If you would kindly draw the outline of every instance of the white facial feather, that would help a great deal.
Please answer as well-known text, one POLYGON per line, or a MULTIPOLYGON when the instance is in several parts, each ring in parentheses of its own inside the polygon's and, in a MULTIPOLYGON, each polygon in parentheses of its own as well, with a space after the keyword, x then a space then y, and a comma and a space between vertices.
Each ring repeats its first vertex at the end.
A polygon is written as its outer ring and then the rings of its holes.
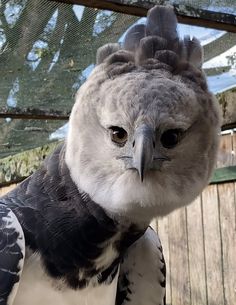
POLYGON ((81 88, 71 115, 69 133, 67 141, 66 161, 70 169, 72 178, 80 190, 88 194, 95 201, 111 213, 122 214, 137 220, 149 220, 155 216, 162 216, 181 206, 188 204, 200 193, 208 181, 212 171, 218 144, 218 130, 219 126, 217 104, 208 93, 201 92, 198 97, 193 88, 173 79, 160 77, 165 74, 158 71, 153 71, 153 78, 149 79, 149 73, 124 74, 113 80, 109 79, 106 80, 103 72, 98 69, 98 74, 94 73, 88 82, 81 88), (160 170, 148 172, 142 184, 136 170, 126 170, 124 161, 116 158, 123 154, 131 154, 132 146, 132 138, 136 126, 144 122, 149 124, 156 130, 157 144, 157 149, 166 154, 172 160, 163 162, 160 170), (159 140, 161 132, 171 128, 178 128, 189 129, 187 134, 174 149, 164 149, 159 140), (125 147, 119 147, 111 141, 107 128, 112 125, 120 126, 126 129, 129 135, 129 139, 125 147), (105 79, 101 84, 100 79, 105 79))

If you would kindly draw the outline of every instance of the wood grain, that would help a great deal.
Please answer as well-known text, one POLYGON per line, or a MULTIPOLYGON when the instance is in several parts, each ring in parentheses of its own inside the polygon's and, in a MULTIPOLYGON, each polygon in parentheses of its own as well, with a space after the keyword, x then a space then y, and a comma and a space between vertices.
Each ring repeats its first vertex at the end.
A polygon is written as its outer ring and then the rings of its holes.
POLYGON ((222 274, 221 236, 220 232, 219 215, 218 204, 217 189, 217 185, 212 185, 205 189, 202 195, 203 220, 204 230, 204 245, 206 264, 206 270, 207 292, 208 304, 215 305, 223 305, 224 303, 223 281, 222 274))
POLYGON ((235 165, 236 165, 236 132, 234 132, 232 138, 232 143, 233 141, 232 147, 233 145, 232 152, 232 164, 235 165))
POLYGON ((235 304, 236 300, 236 216, 235 193, 235 183, 228 183, 226 184, 222 184, 218 186, 219 199, 220 213, 221 237, 222 242, 223 258, 223 275, 224 279, 223 284, 224 284, 225 304, 228 305, 235 304))
POLYGON ((190 281, 189 277, 188 254, 187 236, 186 225, 186 216, 185 209, 180 209, 170 214, 169 219, 169 242, 170 260, 171 282, 171 290, 172 304, 177 305, 190 305, 190 281))
POLYGON ((160 238, 162 244, 164 256, 166 264, 166 304, 168 305, 172 304, 171 293, 171 282, 170 277, 171 273, 170 268, 170 260, 169 241, 169 234, 168 217, 163 217, 165 218, 158 219, 158 224, 157 228, 158 230, 158 234, 160 238))
POLYGON ((220 145, 217 160, 217 168, 219 168, 232 165, 233 163, 233 153, 232 155, 233 147, 233 138, 232 134, 225 134, 227 135, 222 135, 220 139, 220 145))
POLYGON ((189 262, 190 279, 191 301, 191 305, 207 304, 206 278, 205 261, 204 248, 203 231, 202 214, 201 203, 201 199, 199 196, 191 205, 187 207, 187 224, 188 240, 189 262))

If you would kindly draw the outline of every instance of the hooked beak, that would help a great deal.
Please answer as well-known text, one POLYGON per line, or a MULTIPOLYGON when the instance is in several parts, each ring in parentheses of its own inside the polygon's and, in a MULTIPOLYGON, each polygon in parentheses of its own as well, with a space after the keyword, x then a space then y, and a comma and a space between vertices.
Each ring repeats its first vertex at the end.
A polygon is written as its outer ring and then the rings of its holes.
POLYGON ((150 169, 151 169, 153 161, 153 154, 155 146, 155 137, 154 130, 148 126, 146 125, 141 125, 136 129, 134 137, 133 148, 133 164, 134 166, 137 170, 139 174, 141 182, 143 182, 145 172, 150 169))

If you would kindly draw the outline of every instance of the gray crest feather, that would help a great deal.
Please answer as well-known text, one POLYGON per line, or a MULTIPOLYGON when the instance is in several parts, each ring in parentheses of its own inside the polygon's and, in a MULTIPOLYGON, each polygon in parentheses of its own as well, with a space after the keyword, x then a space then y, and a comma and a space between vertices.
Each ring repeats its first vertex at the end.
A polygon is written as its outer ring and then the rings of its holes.
POLYGON ((203 49, 200 44, 199 40, 194 37, 191 40, 190 36, 185 36, 184 39, 184 44, 186 52, 187 61, 188 61, 195 66, 201 68, 203 60, 203 49))
POLYGON ((159 60, 159 61, 168 65, 169 66, 173 67, 174 69, 177 68, 178 61, 179 59, 178 55, 174 52, 170 50, 160 50, 155 53, 155 58, 159 60))
POLYGON ((167 46, 167 40, 163 38, 156 36, 158 37, 152 36, 148 36, 142 39, 141 39, 139 47, 137 54, 137 58, 138 62, 142 62, 149 58, 154 58, 157 51, 165 49, 167 46))
POLYGON ((123 45, 124 49, 128 50, 129 51, 134 51, 138 48, 140 41, 143 37, 145 37, 146 26, 143 24, 138 24, 136 25, 135 25, 129 29, 125 37, 123 45))
POLYGON ((139 24, 132 27, 127 33, 125 37, 123 47, 125 50, 133 52, 135 55, 135 63, 139 65, 150 59, 157 59, 161 62, 170 66, 172 71, 179 65, 183 67, 182 63, 186 62, 190 63, 197 68, 201 68, 203 57, 202 48, 199 41, 195 38, 185 37, 183 40, 179 38, 177 30, 177 19, 173 9, 171 6, 156 6, 148 12, 146 24, 139 24))
POLYGON ((172 6, 155 6, 148 12, 146 24, 136 24, 126 32, 122 49, 119 44, 110 43, 98 49, 97 54, 97 65, 108 59, 107 64, 110 65, 117 62, 132 62, 137 65, 141 65, 145 64, 152 59, 159 61, 158 67, 163 67, 160 64, 164 64, 167 69, 173 72, 175 71, 179 71, 184 68, 188 68, 189 66, 183 63, 189 63, 200 70, 201 68, 203 60, 203 51, 199 41, 194 37, 185 36, 183 40, 179 38, 177 30, 177 19, 172 6))
POLYGON ((96 56, 96 64, 100 64, 108 57, 112 54, 120 50, 120 45, 117 43, 109 43, 105 45, 99 48, 98 48, 96 56))
POLYGON ((172 41, 176 39, 178 39, 177 26, 177 19, 173 9, 171 6, 155 6, 154 8, 150 9, 147 16, 146 29, 146 35, 149 36, 158 36, 164 38, 168 41, 172 41))

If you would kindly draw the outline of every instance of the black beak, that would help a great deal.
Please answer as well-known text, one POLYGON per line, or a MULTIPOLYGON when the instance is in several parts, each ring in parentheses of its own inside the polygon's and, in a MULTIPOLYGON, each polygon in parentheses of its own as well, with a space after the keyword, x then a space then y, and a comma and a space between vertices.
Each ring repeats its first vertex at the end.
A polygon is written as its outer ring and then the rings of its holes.
POLYGON ((133 163, 139 174, 141 182, 143 182, 145 172, 149 169, 151 168, 153 159, 153 154, 155 146, 155 137, 154 130, 148 126, 146 125, 141 125, 136 129, 134 137, 133 148, 133 163))

